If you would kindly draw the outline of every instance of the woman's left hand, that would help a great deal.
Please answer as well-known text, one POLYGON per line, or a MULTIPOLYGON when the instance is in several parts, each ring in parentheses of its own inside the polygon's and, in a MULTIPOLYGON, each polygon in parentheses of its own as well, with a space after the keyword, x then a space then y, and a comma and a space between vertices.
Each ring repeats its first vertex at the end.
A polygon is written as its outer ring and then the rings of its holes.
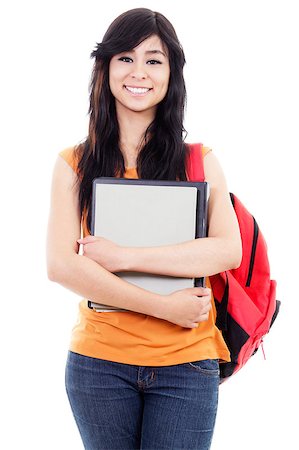
POLYGON ((83 255, 93 260, 99 264, 107 270, 111 272, 116 272, 124 270, 125 255, 126 255, 125 247, 120 246, 109 240, 102 237, 98 237, 89 235, 76 241, 83 246, 83 255))

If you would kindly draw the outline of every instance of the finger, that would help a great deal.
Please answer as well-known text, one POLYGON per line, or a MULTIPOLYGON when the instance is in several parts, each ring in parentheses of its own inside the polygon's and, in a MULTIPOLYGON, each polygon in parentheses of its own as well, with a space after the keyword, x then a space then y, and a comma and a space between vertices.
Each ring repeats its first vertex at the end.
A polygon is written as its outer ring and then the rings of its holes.
POLYGON ((207 321, 209 316, 209 313, 204 313, 206 314, 201 314, 201 315, 198 320, 199 324, 201 322, 207 321))
POLYGON ((84 244, 82 245, 89 243, 95 242, 97 239, 97 237, 90 235, 88 235, 83 238, 77 240, 77 242, 80 244, 84 244))
POLYGON ((205 296, 210 294, 211 290, 210 288, 202 287, 194 287, 192 288, 186 288, 186 292, 188 289, 190 293, 197 296, 205 296))
POLYGON ((199 299, 196 301, 200 301, 199 308, 200 306, 200 311, 205 313, 206 312, 210 311, 212 304, 210 298, 206 297, 203 297, 199 299))
POLYGON ((202 306, 200 313, 200 315, 209 313, 209 310, 210 312, 212 306, 210 302, 202 306))
POLYGON ((211 301, 211 292, 208 292, 208 293, 197 295, 195 295, 195 298, 199 301, 203 303, 207 303, 211 301))

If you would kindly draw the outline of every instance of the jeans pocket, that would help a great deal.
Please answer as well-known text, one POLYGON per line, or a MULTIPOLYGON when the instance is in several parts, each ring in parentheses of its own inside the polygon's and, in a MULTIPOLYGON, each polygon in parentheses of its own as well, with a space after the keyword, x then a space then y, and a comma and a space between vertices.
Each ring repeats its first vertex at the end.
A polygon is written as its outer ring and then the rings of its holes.
POLYGON ((219 367, 219 363, 218 359, 205 359, 207 360, 203 360, 195 361, 187 363, 187 364, 190 368, 199 372, 206 375, 215 376, 219 377, 220 373, 219 367))

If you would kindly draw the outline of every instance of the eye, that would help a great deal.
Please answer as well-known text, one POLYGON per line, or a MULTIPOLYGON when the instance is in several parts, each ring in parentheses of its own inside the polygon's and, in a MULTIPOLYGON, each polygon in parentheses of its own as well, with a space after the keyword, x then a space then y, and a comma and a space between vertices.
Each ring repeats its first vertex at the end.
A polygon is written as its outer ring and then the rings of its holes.
POLYGON ((162 64, 161 61, 155 60, 151 60, 147 61, 147 64, 154 65, 158 64, 162 64))
POLYGON ((117 59, 120 61, 127 62, 132 62, 132 59, 131 58, 126 56, 123 56, 117 59))

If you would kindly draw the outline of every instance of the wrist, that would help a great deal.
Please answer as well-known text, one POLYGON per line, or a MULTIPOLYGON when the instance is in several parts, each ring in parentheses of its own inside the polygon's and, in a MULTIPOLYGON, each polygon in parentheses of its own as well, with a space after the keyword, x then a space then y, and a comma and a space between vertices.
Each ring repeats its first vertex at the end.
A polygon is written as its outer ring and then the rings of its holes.
POLYGON ((150 310, 151 308, 150 315, 158 319, 160 319, 167 320, 168 314, 169 302, 167 296, 159 294, 156 294, 155 299, 151 304, 150 308, 150 310))
POLYGON ((136 270, 135 264, 134 262, 136 259, 136 252, 134 247, 122 247, 121 260, 122 271, 132 271, 136 270))

